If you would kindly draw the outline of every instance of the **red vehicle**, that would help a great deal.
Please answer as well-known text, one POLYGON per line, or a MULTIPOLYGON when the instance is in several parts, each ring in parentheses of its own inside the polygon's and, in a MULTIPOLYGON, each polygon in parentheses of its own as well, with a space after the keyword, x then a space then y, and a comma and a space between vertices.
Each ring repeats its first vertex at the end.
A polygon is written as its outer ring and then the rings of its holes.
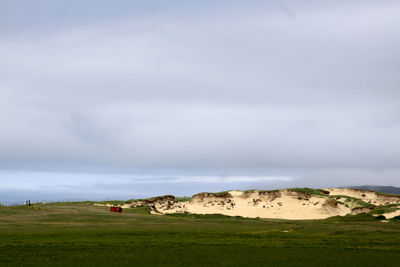
POLYGON ((111 208, 110 206, 110 211, 113 212, 117 212, 121 213, 122 212, 122 208, 120 207, 112 206, 111 208))

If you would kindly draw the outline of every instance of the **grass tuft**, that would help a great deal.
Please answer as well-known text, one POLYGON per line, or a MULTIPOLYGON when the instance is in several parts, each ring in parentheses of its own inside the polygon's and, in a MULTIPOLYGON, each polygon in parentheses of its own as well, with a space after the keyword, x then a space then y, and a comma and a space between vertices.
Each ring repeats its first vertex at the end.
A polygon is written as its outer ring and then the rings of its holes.
POLYGON ((330 192, 322 189, 304 188, 289 188, 288 191, 298 192, 305 193, 311 195, 321 196, 324 197, 328 197, 329 193, 330 192))

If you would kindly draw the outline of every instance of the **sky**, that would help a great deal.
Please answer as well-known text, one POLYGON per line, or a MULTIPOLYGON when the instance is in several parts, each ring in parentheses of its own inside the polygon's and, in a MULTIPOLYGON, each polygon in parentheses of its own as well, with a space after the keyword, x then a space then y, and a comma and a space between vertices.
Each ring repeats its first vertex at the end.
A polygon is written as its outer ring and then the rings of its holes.
POLYGON ((267 189, 299 186, 324 187, 371 184, 400 186, 400 2, 387 0, 315 1, 311 0, 227 1, 104 1, 2 0, 0 8, 0 200, 91 198, 129 198, 166 194, 189 195, 202 191, 217 191, 233 189, 267 189))

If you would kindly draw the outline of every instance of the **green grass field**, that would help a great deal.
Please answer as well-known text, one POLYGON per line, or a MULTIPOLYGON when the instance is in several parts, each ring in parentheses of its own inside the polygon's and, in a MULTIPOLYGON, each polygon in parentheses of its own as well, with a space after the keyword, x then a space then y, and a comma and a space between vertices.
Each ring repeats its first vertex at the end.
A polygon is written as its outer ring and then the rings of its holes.
POLYGON ((62 203, 55 205, 35 205, 31 207, 0 207, 0 266, 103 266, 107 265, 124 266, 221 266, 379 266, 400 266, 400 221, 381 222, 370 215, 364 214, 324 220, 304 221, 271 220, 263 219, 248 219, 218 215, 173 215, 167 216, 149 215, 146 207, 124 210, 122 214, 109 212, 108 208, 95 206, 89 203, 62 203))

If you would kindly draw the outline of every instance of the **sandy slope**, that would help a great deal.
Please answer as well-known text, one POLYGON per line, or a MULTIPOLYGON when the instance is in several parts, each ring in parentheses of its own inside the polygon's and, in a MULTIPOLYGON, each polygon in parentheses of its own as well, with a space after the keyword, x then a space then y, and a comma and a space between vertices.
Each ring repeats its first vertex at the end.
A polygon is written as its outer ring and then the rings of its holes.
MULTIPOLYGON (((123 208, 135 207, 145 205, 150 206, 153 214, 183 213, 204 214, 222 214, 232 216, 240 216, 254 218, 258 217, 263 218, 292 219, 322 219, 334 216, 343 216, 349 214, 355 214, 363 212, 369 212, 374 206, 400 203, 400 195, 383 195, 367 190, 330 188, 323 190, 314 190, 314 192, 290 189, 266 191, 233 191, 217 193, 201 193, 194 195, 190 201, 186 202, 179 202, 175 200, 175 197, 170 195, 148 199, 139 200, 123 205, 123 208)), ((396 212, 390 215, 386 218, 391 218, 397 216, 396 212)))
POLYGON ((400 209, 397 210, 393 212, 387 213, 382 214, 384 215, 386 219, 391 219, 397 216, 400 216, 400 209))
POLYGON ((400 204, 400 195, 390 195, 380 194, 372 191, 366 190, 355 189, 343 188, 327 188, 329 189, 325 189, 331 193, 328 195, 343 195, 363 200, 367 203, 375 205, 400 204))
POLYGON ((162 213, 167 213, 186 212, 198 214, 213 214, 217 213, 232 216, 240 216, 254 218, 258 217, 263 218, 296 219, 321 219, 338 215, 344 216, 352 211, 343 205, 338 205, 326 198, 315 196, 310 196, 296 192, 292 192, 287 190, 283 190, 268 194, 258 192, 246 193, 238 191, 231 191, 227 193, 231 195, 217 196, 211 194, 206 196, 195 196, 192 201, 184 204, 177 205, 168 209, 161 205, 155 207, 162 213))

